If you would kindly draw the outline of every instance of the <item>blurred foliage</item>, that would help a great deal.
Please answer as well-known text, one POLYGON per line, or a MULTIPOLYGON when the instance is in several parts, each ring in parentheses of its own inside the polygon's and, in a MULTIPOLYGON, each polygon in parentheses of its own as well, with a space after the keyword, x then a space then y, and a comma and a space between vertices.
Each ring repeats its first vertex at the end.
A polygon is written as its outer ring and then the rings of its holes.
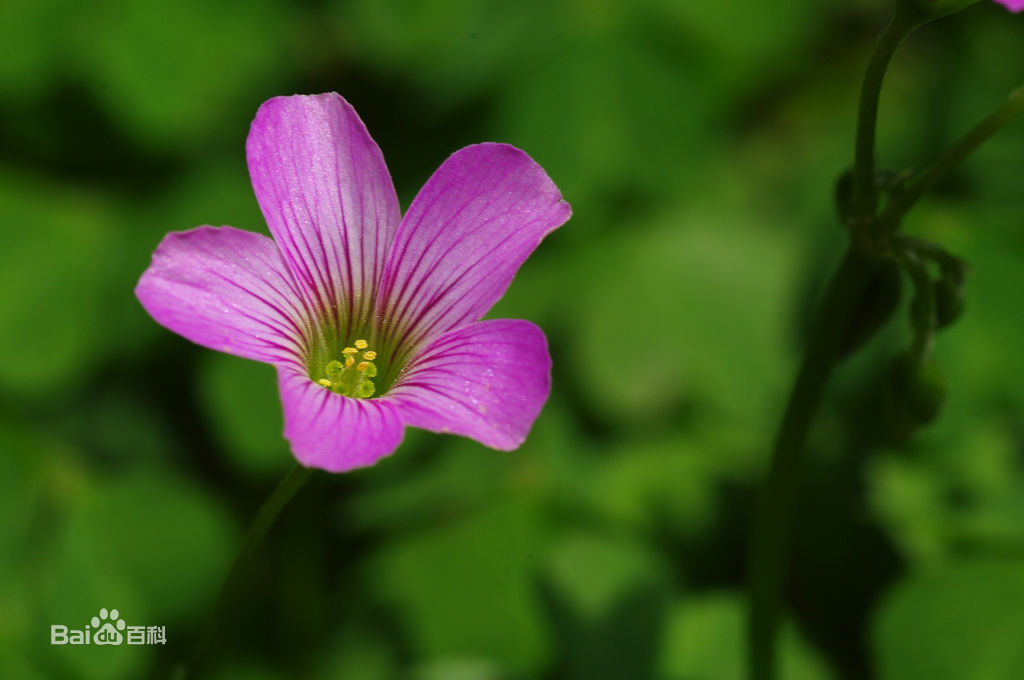
MULTIPOLYGON (((447 154, 467 143, 492 139, 517 144, 543 164, 574 207, 574 220, 544 242, 491 315, 531 318, 548 332, 555 363, 553 395, 525 445, 514 454, 495 453, 467 440, 410 431, 399 451, 373 468, 341 476, 317 475, 268 536, 223 620, 211 677, 466 680, 537 678, 708 680, 743 678, 743 564, 751 498, 799 353, 809 309, 843 242, 831 208, 832 183, 851 157, 854 104, 861 70, 888 9, 882 0, 777 2, 369 0, 274 2, 12 0, 0 5, 0 225, 0 678, 166 678, 191 653, 246 524, 276 479, 291 466, 271 369, 197 348, 153 324, 134 300, 132 288, 162 234, 209 223, 265 230, 244 167, 244 139, 257 106, 272 95, 336 90, 351 101, 384 151, 404 206, 447 154), (167 647, 71 648, 46 645, 49 625, 84 626, 100 607, 118 608, 129 624, 166 625, 167 647)), ((1024 360, 1024 319, 1018 294, 1024 269, 1023 125, 1018 122, 985 147, 909 217, 907 232, 939 242, 969 262, 966 315, 939 339, 937 355, 951 388, 937 423, 898 446, 883 431, 878 395, 883 367, 907 341, 905 315, 841 367, 814 432, 788 593, 792 617, 781 643, 787 679, 1002 680, 1024 675, 1024 360)), ((923 165, 1024 79, 1024 20, 987 1, 924 29, 896 55, 882 99, 879 158, 892 169, 923 165)))

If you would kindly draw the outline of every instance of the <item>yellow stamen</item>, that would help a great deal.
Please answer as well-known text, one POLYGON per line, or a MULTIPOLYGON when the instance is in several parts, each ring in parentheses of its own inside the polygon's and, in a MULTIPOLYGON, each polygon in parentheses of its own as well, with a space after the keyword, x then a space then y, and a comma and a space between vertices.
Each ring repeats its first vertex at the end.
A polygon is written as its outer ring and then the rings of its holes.
POLYGON ((377 366, 371 361, 378 356, 377 352, 367 349, 368 345, 366 340, 360 339, 353 342, 356 347, 345 347, 341 352, 342 360, 332 360, 327 362, 324 368, 324 377, 314 381, 319 385, 339 394, 349 397, 366 398, 373 396, 375 389, 372 379, 377 376, 377 366))

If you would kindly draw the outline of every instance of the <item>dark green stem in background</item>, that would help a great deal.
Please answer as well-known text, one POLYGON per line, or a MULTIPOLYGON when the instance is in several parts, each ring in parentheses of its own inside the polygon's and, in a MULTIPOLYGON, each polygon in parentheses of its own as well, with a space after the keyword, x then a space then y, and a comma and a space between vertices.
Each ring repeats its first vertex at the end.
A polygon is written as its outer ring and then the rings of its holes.
POLYGON ((216 640, 216 635, 227 606, 249 563, 265 536, 283 509, 306 482, 312 474, 312 469, 297 464, 277 485, 262 504, 248 530, 241 547, 223 585, 196 650, 191 668, 178 670, 177 678, 199 677, 216 640))
POLYGON ((949 174, 964 160, 982 144, 1012 120, 1024 113, 1024 85, 1014 89, 1004 103, 946 150, 935 162, 910 181, 904 191, 894 198, 886 208, 882 220, 889 224, 897 224, 906 212, 929 190, 949 174))
POLYGON ((852 242, 842 262, 834 274, 816 311, 804 357, 777 436, 767 477, 756 501, 752 539, 748 563, 750 567, 750 609, 749 628, 751 677, 757 680, 772 680, 776 677, 775 642, 781 611, 783 578, 798 490, 805 442, 810 425, 816 413, 840 348, 847 337, 854 312, 877 263, 852 242))
POLYGON ((864 76, 860 96, 856 133, 852 204, 853 216, 857 218, 872 218, 875 214, 877 202, 875 148, 876 126, 878 105, 883 79, 891 58, 902 41, 919 24, 919 19, 912 16, 900 5, 879 38, 864 76))
MULTIPOLYGON (((748 626, 750 677, 754 680, 774 680, 778 675, 775 644, 782 611, 784 579, 807 435, 861 299, 886 247, 887 234, 896 230, 905 212, 928 190, 933 187, 994 133, 1024 111, 1024 86, 1013 91, 1007 101, 952 146, 937 161, 911 180, 903 191, 893 196, 882 215, 877 215, 878 191, 876 184, 875 141, 878 102, 885 71, 900 42, 918 25, 929 18, 913 12, 911 3, 901 3, 880 36, 863 81, 859 105, 851 209, 847 217, 852 236, 850 246, 838 270, 834 274, 815 313, 810 338, 776 438, 767 476, 756 500, 748 564, 750 607, 748 626)), ((902 265, 914 275, 918 290, 925 292, 920 313, 928 322, 915 325, 914 353, 921 358, 929 351, 934 307, 929 280, 923 265, 915 260, 902 265)))
POLYGON ((848 336, 852 319, 878 262, 864 249, 856 231, 875 231, 877 203, 875 140, 878 103, 884 76, 891 58, 902 41, 920 22, 920 17, 914 16, 901 3, 879 38, 866 71, 860 95, 856 136, 850 228, 854 231, 850 246, 840 266, 833 276, 816 311, 808 344, 775 441, 768 473, 756 501, 748 564, 750 607, 748 625, 750 677, 754 680, 773 680, 777 677, 776 638, 782 609, 784 576, 807 436, 842 344, 848 336))

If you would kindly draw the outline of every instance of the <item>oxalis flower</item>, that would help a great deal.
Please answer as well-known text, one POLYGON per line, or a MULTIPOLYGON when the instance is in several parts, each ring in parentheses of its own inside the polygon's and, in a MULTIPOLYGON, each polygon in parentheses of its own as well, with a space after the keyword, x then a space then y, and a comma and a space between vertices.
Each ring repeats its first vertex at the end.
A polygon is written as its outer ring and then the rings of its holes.
POLYGON ((1001 4, 1011 11, 1014 12, 1019 12, 1024 10, 1024 0, 994 0, 998 3, 1001 4))
POLYGON ((202 227, 165 236, 136 289, 137 298, 156 321, 197 344, 275 366, 285 421, 284 435, 301 464, 337 472, 372 464, 399 446, 405 425, 467 436, 495 449, 510 450, 520 446, 549 394, 551 363, 544 334, 535 324, 520 320, 479 320, 504 293, 518 269, 545 236, 567 220, 572 212, 542 168, 523 152, 509 145, 489 143, 466 147, 452 154, 426 183, 403 217, 381 152, 352 107, 337 94, 272 98, 259 108, 245 146, 254 191, 273 238, 230 227, 202 227))

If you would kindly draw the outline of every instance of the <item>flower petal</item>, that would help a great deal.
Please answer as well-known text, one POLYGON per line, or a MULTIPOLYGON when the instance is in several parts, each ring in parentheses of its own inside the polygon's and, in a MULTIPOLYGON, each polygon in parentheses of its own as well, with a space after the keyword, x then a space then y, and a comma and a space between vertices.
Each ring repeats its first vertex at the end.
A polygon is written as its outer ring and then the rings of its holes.
POLYGON ((343 323, 365 321, 373 311, 373 297, 400 215, 398 200, 381 152, 352 107, 335 92, 323 95, 276 97, 264 103, 255 116, 246 145, 248 164, 255 193, 269 228, 297 281, 313 305, 323 314, 332 314, 339 303, 343 323))
POLYGON ((1024 11, 1024 0, 997 0, 995 1, 1003 5, 1012 12, 1017 12, 1024 11))
POLYGON ((169 233, 156 249, 149 267, 141 277, 135 292, 142 305, 157 322, 197 344, 226 353, 270 363, 299 363, 304 344, 303 330, 306 318, 300 297, 276 245, 266 236, 233 228, 204 226, 189 231, 169 233))
POLYGON ((544 333, 532 323, 520 320, 489 320, 471 324, 445 334, 432 342, 412 360, 407 371, 385 398, 397 406, 405 424, 437 432, 449 432, 470 437, 490 447, 503 450, 513 450, 523 442, 549 394, 551 362, 544 333))
POLYGON ((408 349, 450 330, 481 318, 503 294, 521 264, 547 234, 568 220, 572 211, 544 170, 525 153, 509 145, 488 143, 463 148, 445 161, 417 195, 399 227, 387 263, 378 300, 379 316, 389 322, 388 341, 408 349))
POLYGON ((396 449, 402 440, 404 428, 396 408, 385 400, 375 399, 352 399, 328 390, 313 382, 304 372, 288 367, 278 367, 278 379, 285 421, 284 435, 290 442, 295 457, 305 466, 319 468, 332 472, 340 472, 371 465, 396 449))

